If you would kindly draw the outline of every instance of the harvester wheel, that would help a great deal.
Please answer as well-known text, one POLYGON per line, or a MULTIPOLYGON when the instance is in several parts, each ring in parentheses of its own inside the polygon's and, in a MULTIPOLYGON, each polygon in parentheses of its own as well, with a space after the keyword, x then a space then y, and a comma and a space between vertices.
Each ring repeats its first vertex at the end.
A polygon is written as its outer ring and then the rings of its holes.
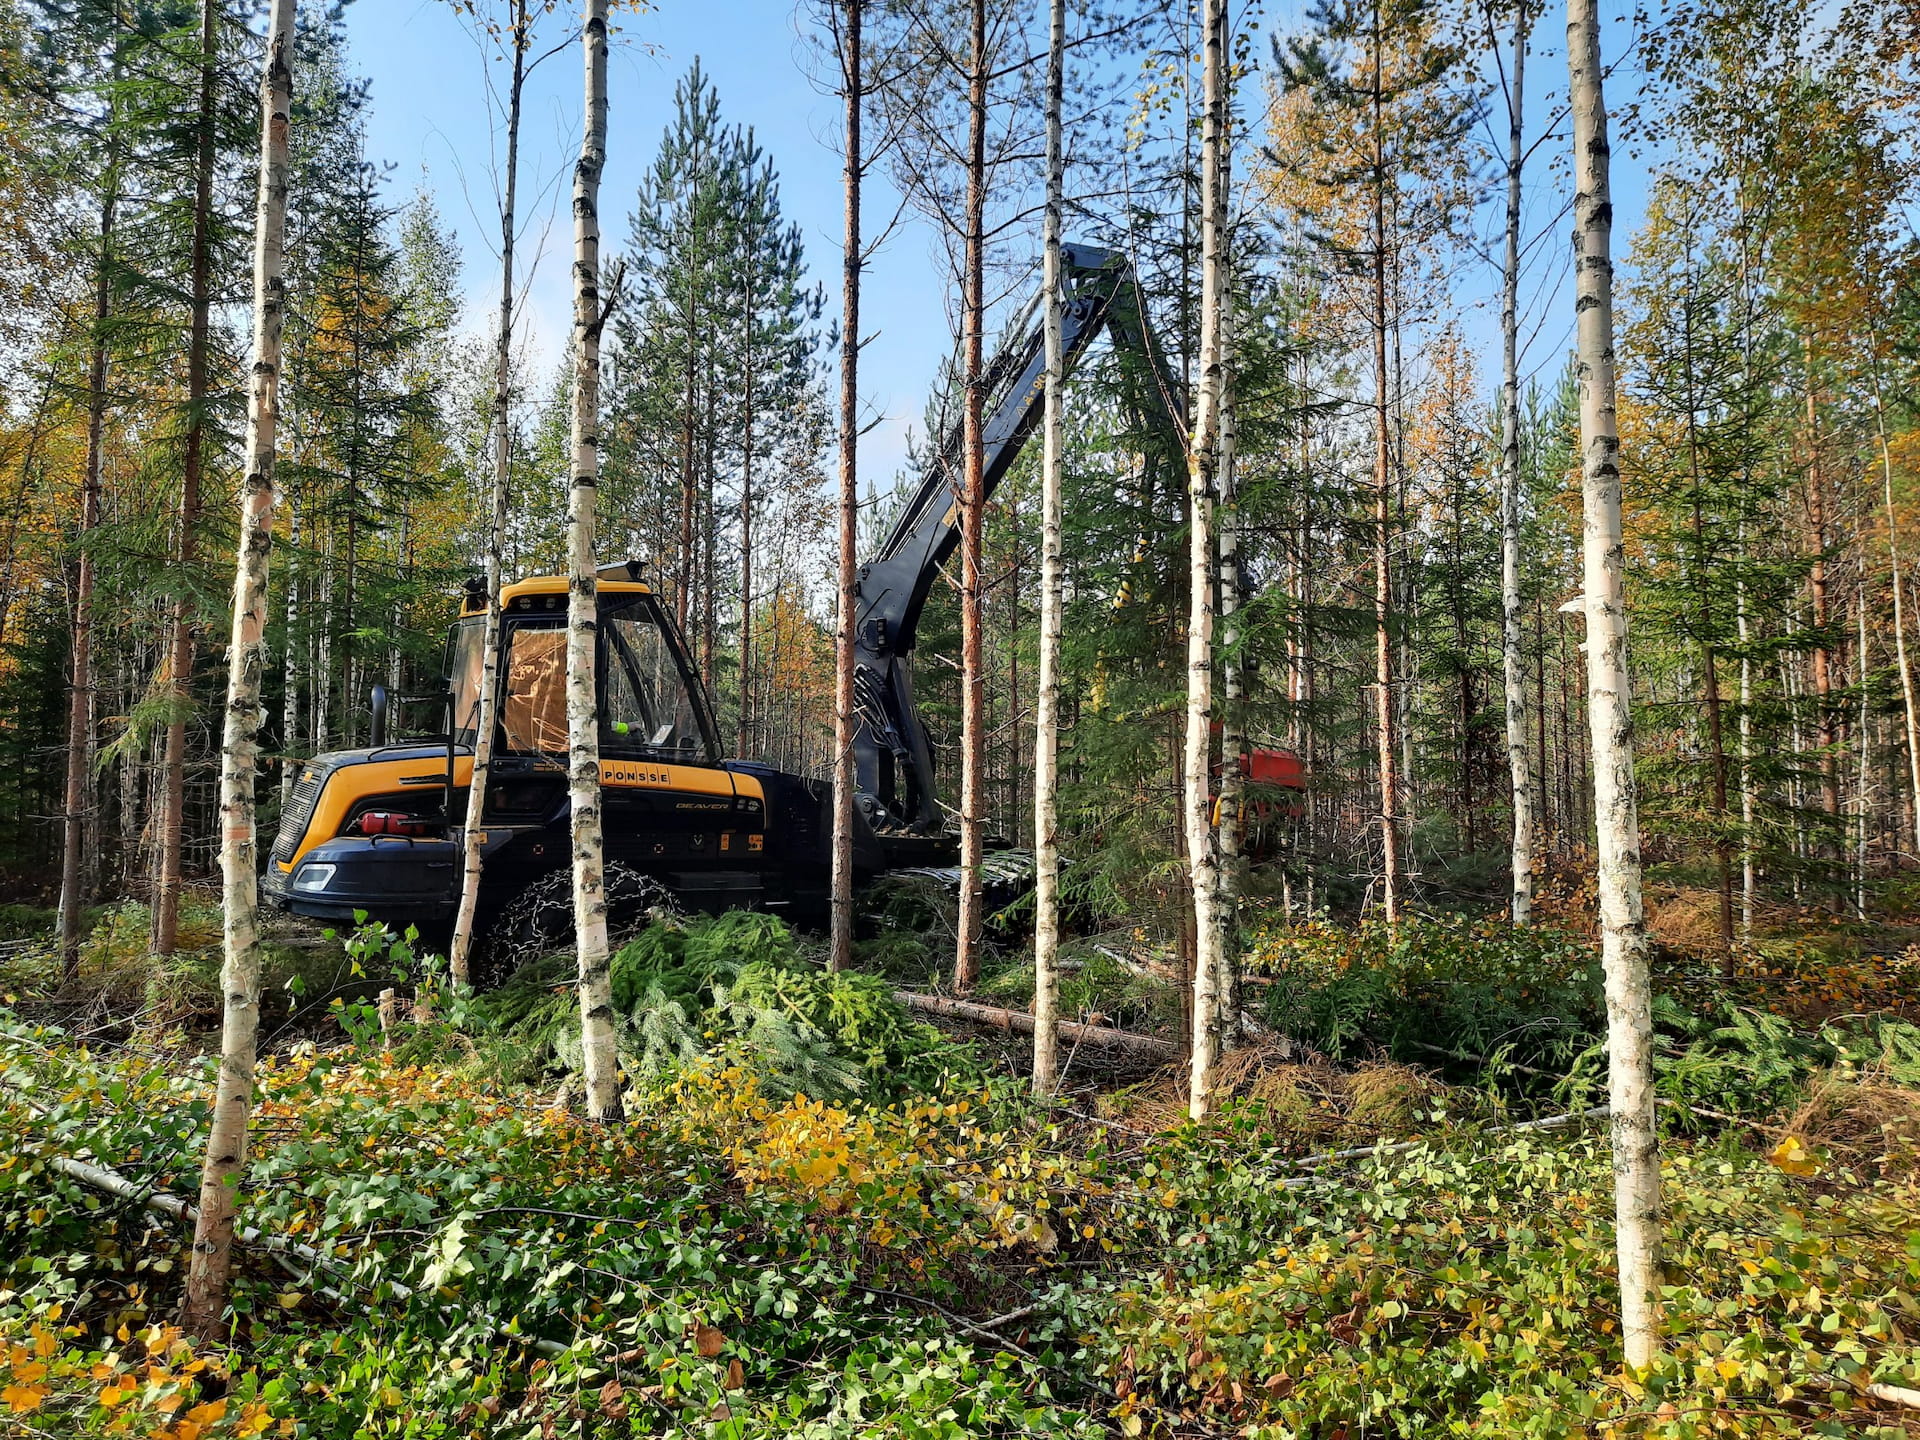
MULTIPOLYGON (((575 932, 571 870, 557 870, 529 882, 503 906, 489 930, 477 984, 484 989, 502 984, 526 964, 573 950, 575 932)), ((609 862, 604 871, 610 947, 615 949, 646 923, 654 909, 673 909, 671 893, 658 880, 617 862, 609 862)))

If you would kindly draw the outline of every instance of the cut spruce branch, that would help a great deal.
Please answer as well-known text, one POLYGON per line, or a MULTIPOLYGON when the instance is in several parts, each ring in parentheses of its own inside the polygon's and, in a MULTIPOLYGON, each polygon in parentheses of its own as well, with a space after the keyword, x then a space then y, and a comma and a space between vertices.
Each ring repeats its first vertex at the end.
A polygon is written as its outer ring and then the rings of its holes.
MULTIPOLYGON (((977 1003, 896 990, 895 998, 908 1008, 935 1015, 971 1021, 1013 1033, 1032 1035, 1036 1022, 1032 1014, 977 1003)), ((1164 1062, 1182 1058, 1182 1049, 1171 1042, 1110 1027, 1060 1021, 1057 1032, 1063 1041, 1122 1051, 1145 1058, 1164 1062)))
MULTIPOLYGON (((1724 1111, 1660 1096, 1655 1102, 1657 1106, 1686 1112, 1693 1115, 1726 1123, 1741 1125, 1769 1134, 1787 1134, 1785 1129, 1724 1111)), ((1554 1072, 1508 1060, 1497 1061, 1467 1052, 1412 1040, 1413 1047, 1464 1062, 1503 1068, 1517 1072, 1559 1081, 1567 1078, 1554 1072)))

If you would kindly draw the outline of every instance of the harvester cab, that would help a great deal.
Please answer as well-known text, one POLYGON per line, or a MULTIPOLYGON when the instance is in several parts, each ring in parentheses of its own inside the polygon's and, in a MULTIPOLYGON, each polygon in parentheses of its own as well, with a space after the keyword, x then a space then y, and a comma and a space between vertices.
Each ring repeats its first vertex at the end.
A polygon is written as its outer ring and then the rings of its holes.
MULTIPOLYGON (((598 589, 599 746, 608 862, 656 879, 684 903, 709 910, 741 906, 802 911, 824 904, 829 860, 823 826, 826 786, 722 754, 711 707, 671 613, 630 562, 601 570, 598 589)), ((386 921, 436 929, 450 920, 460 891, 458 829, 466 814, 484 655, 486 596, 471 589, 448 638, 441 734, 393 741, 384 732, 385 698, 376 692, 371 745, 318 756, 301 767, 266 868, 267 890, 288 910, 317 919, 350 920, 357 910, 386 921)), ((500 703, 480 841, 490 893, 503 899, 566 866, 570 852, 565 686, 568 598, 566 577, 542 575, 504 587, 497 657, 500 703)))

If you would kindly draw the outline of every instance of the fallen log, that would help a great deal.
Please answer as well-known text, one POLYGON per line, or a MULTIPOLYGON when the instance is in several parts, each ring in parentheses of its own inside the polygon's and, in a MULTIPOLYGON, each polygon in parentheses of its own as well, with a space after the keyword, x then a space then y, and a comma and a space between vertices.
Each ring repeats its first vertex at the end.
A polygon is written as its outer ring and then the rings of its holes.
MULTIPOLYGON (((930 1014, 975 1022, 1011 1033, 1032 1034, 1036 1023, 1029 1013, 970 1002, 897 990, 894 997, 908 1008, 930 1014)), ((1110 1027, 1061 1021, 1057 1028, 1061 1041, 1117 1050, 1163 1063, 1184 1058, 1184 1051, 1172 1042, 1110 1027)))
POLYGON ((1868 1385, 1868 1391, 1871 1396, 1886 1403, 1904 1407, 1920 1409, 1920 1389, 1914 1389, 1881 1382, 1868 1385))

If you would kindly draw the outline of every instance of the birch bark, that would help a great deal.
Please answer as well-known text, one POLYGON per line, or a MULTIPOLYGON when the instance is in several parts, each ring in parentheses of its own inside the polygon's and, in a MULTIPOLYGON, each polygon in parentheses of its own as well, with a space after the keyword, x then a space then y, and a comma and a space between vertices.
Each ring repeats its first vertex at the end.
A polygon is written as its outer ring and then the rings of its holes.
MULTIPOLYGON (((511 354, 514 307, 514 258, 518 145, 527 51, 531 36, 528 0, 511 0, 512 73, 508 101, 507 142, 501 211, 501 285, 496 341, 493 404, 494 448, 489 543, 486 558, 487 599, 480 680, 474 720, 473 765, 461 842, 463 858, 462 887, 449 954, 451 978, 456 985, 469 985, 472 932, 482 878, 485 799, 489 780, 498 705, 502 569, 509 510, 511 354)), ((468 716, 451 716, 452 728, 457 731, 468 716)))
POLYGON ((1392 395, 1387 344, 1389 321, 1386 224, 1387 186, 1384 126, 1384 42, 1380 1, 1374 0, 1372 11, 1371 61, 1372 159, 1372 321, 1375 392, 1374 519, 1375 702, 1374 709, 1379 778, 1383 914, 1390 925, 1399 919, 1403 875, 1393 673, 1391 530, 1394 508, 1390 404, 1392 395))
POLYGON ((1048 62, 1045 97, 1046 194, 1043 222, 1043 282, 1044 396, 1042 468, 1042 532, 1038 648, 1038 688, 1035 717, 1035 839, 1036 881, 1033 1093, 1041 1098, 1056 1093, 1059 1085, 1057 1042, 1059 908, 1058 791, 1059 666, 1063 618, 1062 495, 1063 310, 1061 296, 1061 243, 1064 167, 1062 123, 1066 10, 1064 0, 1050 0, 1048 62))
POLYGON ((223 729, 221 795, 221 859, 223 882, 222 1052, 182 1313, 182 1328, 200 1340, 219 1340, 227 1301, 236 1201, 245 1164, 259 1024, 260 973, 255 793, 268 604, 281 343, 285 309, 283 248, 289 172, 294 0, 272 0, 262 90, 261 150, 254 255, 254 356, 250 374, 245 476, 241 492, 227 699, 223 729))
POLYGON ((574 907, 587 1112, 592 1121, 617 1121, 622 1115, 613 1016, 606 903, 595 662, 598 624, 594 533, 599 464, 599 342, 604 319, 600 290, 598 195, 605 159, 608 119, 607 72, 608 41, 607 0, 585 0, 582 30, 585 126, 574 182, 575 361, 571 422, 572 475, 568 493, 568 539, 571 567, 566 663, 574 907))
POLYGON ((1226 0, 1206 0, 1203 23, 1203 118, 1202 125, 1200 370, 1188 459, 1190 516, 1187 720, 1184 759, 1184 822, 1195 914, 1195 955, 1188 1111, 1198 1121, 1211 1114, 1218 1049, 1219 934, 1215 919, 1219 875, 1210 813, 1209 758, 1211 737, 1214 601, 1213 509, 1216 492, 1223 362, 1223 323, 1226 300, 1224 241, 1227 175, 1226 0))
POLYGON ((1751 638, 1744 570, 1747 557, 1745 520, 1739 524, 1737 540, 1741 573, 1736 582, 1736 616, 1737 638, 1741 653, 1739 671, 1738 774, 1741 808, 1741 890, 1740 937, 1743 943, 1751 942, 1755 915, 1756 873, 1753 837, 1755 810, 1752 765, 1752 725, 1753 671, 1750 644, 1751 638))
POLYGON ((854 729, 854 633, 857 593, 857 377, 860 317, 862 134, 863 85, 861 36, 864 0, 845 0, 845 28, 841 41, 845 128, 842 349, 839 405, 838 594, 835 646, 835 731, 829 969, 839 971, 851 967, 853 930, 854 729))
POLYGON ((1526 678, 1522 636, 1519 398, 1518 369, 1518 299, 1522 208, 1524 70, 1530 19, 1526 0, 1519 0, 1515 18, 1512 74, 1507 93, 1510 113, 1501 319, 1503 374, 1501 401, 1502 446, 1500 508, 1502 547, 1502 643, 1506 740, 1510 771, 1512 820, 1510 918, 1515 926, 1530 924, 1533 889, 1534 786, 1529 762, 1526 678))
MULTIPOLYGON (((1220 344, 1222 355, 1216 472, 1219 502, 1216 598, 1223 643, 1220 661, 1221 695, 1221 754, 1217 841, 1217 896, 1214 918, 1217 932, 1213 955, 1217 969, 1215 1005, 1217 1044, 1223 1046, 1238 1035, 1241 1014, 1235 944, 1238 897, 1244 889, 1245 867, 1244 849, 1247 735, 1245 707, 1246 673, 1239 651, 1242 621, 1237 614, 1241 607, 1240 517, 1237 486, 1237 412, 1234 364, 1234 317, 1230 294, 1223 297, 1220 344)), ((1230 253, 1231 238, 1223 212, 1222 247, 1230 253)))
MULTIPOLYGON (((1882 473, 1883 504, 1886 514, 1896 662, 1902 698, 1903 729, 1913 804, 1915 854, 1920 854, 1920 707, 1916 703, 1915 684, 1907 647, 1903 569, 1893 487, 1893 468, 1885 421, 1884 404, 1876 368, 1875 389, 1876 434, 1882 473)), ((1897 808, 1897 796, 1890 801, 1897 808)))
POLYGON ((1628 664, 1612 310, 1610 159, 1599 40, 1598 0, 1569 0, 1567 25, 1575 173, 1575 272, 1584 523, 1583 543, 1589 715, 1593 760, 1599 897, 1608 1020, 1609 1083, 1618 1259, 1625 1361, 1636 1370, 1649 1365, 1659 1350, 1657 1294, 1660 1211, 1659 1165, 1651 1061, 1651 994, 1642 894, 1628 664))

